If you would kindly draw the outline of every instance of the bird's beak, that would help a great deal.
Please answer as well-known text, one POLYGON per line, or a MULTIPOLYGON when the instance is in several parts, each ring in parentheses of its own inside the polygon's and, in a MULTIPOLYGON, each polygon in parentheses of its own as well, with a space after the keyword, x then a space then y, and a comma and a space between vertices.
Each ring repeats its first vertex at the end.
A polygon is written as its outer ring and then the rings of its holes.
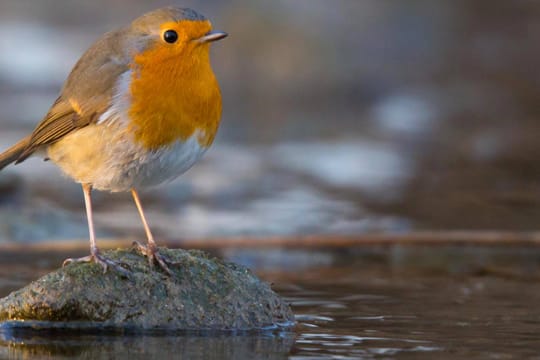
POLYGON ((211 31, 196 40, 200 43, 204 43, 217 41, 222 39, 228 36, 228 34, 224 32, 218 31, 211 31))

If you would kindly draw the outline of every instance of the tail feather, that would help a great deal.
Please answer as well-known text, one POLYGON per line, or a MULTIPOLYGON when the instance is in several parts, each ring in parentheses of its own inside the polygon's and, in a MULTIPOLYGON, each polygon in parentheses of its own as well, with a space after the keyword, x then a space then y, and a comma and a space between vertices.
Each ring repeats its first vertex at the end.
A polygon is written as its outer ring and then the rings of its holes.
POLYGON ((27 147, 30 142, 30 135, 17 143, 4 152, 0 154, 0 170, 1 170, 8 165, 15 162, 19 159, 21 155, 27 147))

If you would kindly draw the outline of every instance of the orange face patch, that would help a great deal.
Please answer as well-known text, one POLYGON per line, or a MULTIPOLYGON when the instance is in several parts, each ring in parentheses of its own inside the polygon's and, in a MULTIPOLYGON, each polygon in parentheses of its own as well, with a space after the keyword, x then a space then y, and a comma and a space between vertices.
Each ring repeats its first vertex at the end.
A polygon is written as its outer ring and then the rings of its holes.
POLYGON ((177 32, 179 38, 177 42, 178 46, 185 46, 186 43, 192 40, 195 40, 203 36, 207 33, 212 30, 212 26, 209 20, 203 21, 196 21, 185 20, 178 22, 169 22, 165 23, 160 26, 161 32, 161 36, 165 32, 169 30, 173 30, 177 32))
POLYGON ((161 26, 161 38, 141 54, 136 55, 132 67, 132 75, 130 87, 131 97, 131 105, 129 111, 130 127, 135 135, 135 140, 148 149, 155 149, 172 144, 177 141, 184 141, 197 132, 201 146, 209 146, 212 142, 218 127, 222 108, 220 90, 210 65, 209 52, 209 44, 199 44, 196 40, 212 30, 209 21, 185 21, 166 23, 161 26), (173 29, 178 35, 177 41, 171 44, 164 41, 163 33, 173 29))

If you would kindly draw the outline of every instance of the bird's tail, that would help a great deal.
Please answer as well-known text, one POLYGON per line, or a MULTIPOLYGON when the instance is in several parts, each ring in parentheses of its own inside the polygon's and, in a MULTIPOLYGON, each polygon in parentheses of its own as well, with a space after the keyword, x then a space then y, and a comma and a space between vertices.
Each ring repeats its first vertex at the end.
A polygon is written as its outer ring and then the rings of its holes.
POLYGON ((20 156, 27 147, 30 141, 30 135, 17 143, 4 152, 0 154, 0 170, 1 170, 8 165, 18 160, 20 156))

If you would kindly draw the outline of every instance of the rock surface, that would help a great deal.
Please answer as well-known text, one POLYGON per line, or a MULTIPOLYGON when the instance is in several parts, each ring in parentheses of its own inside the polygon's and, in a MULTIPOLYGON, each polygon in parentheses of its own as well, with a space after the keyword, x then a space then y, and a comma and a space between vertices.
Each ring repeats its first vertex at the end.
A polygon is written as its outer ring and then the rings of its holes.
POLYGON ((99 265, 74 263, 46 275, 0 300, 0 321, 9 322, 37 321, 42 325, 50 322, 52 327, 57 327, 63 323, 70 328, 80 326, 86 330, 89 326, 112 328, 194 330, 252 330, 293 324, 294 318, 289 306, 263 282, 244 267, 212 258, 200 251, 163 249, 159 251, 176 265, 170 267, 175 276, 170 277, 156 267, 150 268, 146 259, 134 250, 117 250, 105 252, 105 256, 120 263, 132 274, 128 278, 111 268, 105 275, 99 265))

